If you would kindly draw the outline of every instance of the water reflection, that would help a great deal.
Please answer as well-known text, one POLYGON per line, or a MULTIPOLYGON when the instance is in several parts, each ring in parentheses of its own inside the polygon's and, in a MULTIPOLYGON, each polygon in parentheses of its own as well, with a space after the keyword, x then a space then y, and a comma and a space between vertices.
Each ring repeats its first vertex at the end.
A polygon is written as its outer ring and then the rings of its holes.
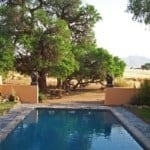
POLYGON ((82 110, 73 110, 69 111, 61 110, 47 110, 43 109, 38 111, 33 111, 26 119, 21 122, 18 126, 7 138, 7 139, 0 144, 0 150, 59 150, 91 150, 89 149, 96 150, 101 148, 103 149, 118 149, 120 148, 122 150, 127 148, 132 149, 137 148, 135 150, 142 149, 132 138, 124 129, 116 119, 110 112, 105 111, 100 111, 92 110, 94 111, 82 110), (118 147, 117 143, 126 144, 118 147), (122 141, 117 141, 120 140, 122 141), (109 148, 108 147, 109 144, 109 148))

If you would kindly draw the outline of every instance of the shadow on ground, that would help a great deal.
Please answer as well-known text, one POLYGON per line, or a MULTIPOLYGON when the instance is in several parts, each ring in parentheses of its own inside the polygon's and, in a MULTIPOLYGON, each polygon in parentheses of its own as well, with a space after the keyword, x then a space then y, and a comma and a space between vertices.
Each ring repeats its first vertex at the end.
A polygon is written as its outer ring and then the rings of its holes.
POLYGON ((51 104, 57 104, 61 103, 59 104, 66 103, 76 103, 80 104, 79 103, 83 104, 87 103, 85 104, 104 104, 105 94, 105 90, 101 90, 100 88, 96 87, 93 88, 89 87, 87 88, 81 89, 77 89, 74 91, 70 91, 69 94, 65 94, 65 92, 62 97, 62 98, 55 97, 51 97, 48 99, 43 101, 42 103, 51 104))

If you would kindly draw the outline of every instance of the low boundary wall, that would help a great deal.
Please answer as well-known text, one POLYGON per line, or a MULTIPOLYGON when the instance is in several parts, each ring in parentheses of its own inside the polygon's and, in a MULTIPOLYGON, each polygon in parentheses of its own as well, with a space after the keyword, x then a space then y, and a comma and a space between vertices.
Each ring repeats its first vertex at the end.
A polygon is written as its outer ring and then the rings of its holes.
POLYGON ((3 97, 4 96, 8 96, 13 92, 15 92, 16 96, 19 96, 21 103, 26 103, 37 104, 38 102, 38 86, 22 85, 15 85, 3 84, 5 85, 0 85, 0 91, 3 97))
POLYGON ((118 87, 120 88, 116 87, 117 88, 113 87, 115 88, 108 88, 106 89, 105 100, 105 105, 121 105, 130 103, 133 96, 137 94, 138 90, 139 89, 131 88, 122 88, 118 87))

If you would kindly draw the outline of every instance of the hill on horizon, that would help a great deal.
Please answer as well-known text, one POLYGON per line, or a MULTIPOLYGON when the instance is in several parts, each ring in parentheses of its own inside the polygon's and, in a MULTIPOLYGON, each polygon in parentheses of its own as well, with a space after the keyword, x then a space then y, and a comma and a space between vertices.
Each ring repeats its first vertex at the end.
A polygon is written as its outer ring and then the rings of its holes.
POLYGON ((127 67, 140 68, 142 64, 143 65, 146 63, 150 63, 150 58, 144 57, 145 56, 140 56, 132 55, 134 56, 129 56, 121 59, 126 63, 127 67))

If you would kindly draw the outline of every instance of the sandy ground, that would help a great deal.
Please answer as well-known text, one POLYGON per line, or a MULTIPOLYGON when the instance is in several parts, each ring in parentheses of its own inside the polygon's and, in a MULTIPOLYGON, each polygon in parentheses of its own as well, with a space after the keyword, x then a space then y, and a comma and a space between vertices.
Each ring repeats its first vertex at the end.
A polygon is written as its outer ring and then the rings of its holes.
POLYGON ((43 100, 43 103, 53 104, 68 103, 84 103, 103 104, 105 97, 105 91, 100 89, 100 86, 98 85, 91 85, 83 89, 78 89, 75 91, 71 92, 70 91, 68 95, 64 94, 63 94, 62 98, 50 98, 47 100, 43 100))

